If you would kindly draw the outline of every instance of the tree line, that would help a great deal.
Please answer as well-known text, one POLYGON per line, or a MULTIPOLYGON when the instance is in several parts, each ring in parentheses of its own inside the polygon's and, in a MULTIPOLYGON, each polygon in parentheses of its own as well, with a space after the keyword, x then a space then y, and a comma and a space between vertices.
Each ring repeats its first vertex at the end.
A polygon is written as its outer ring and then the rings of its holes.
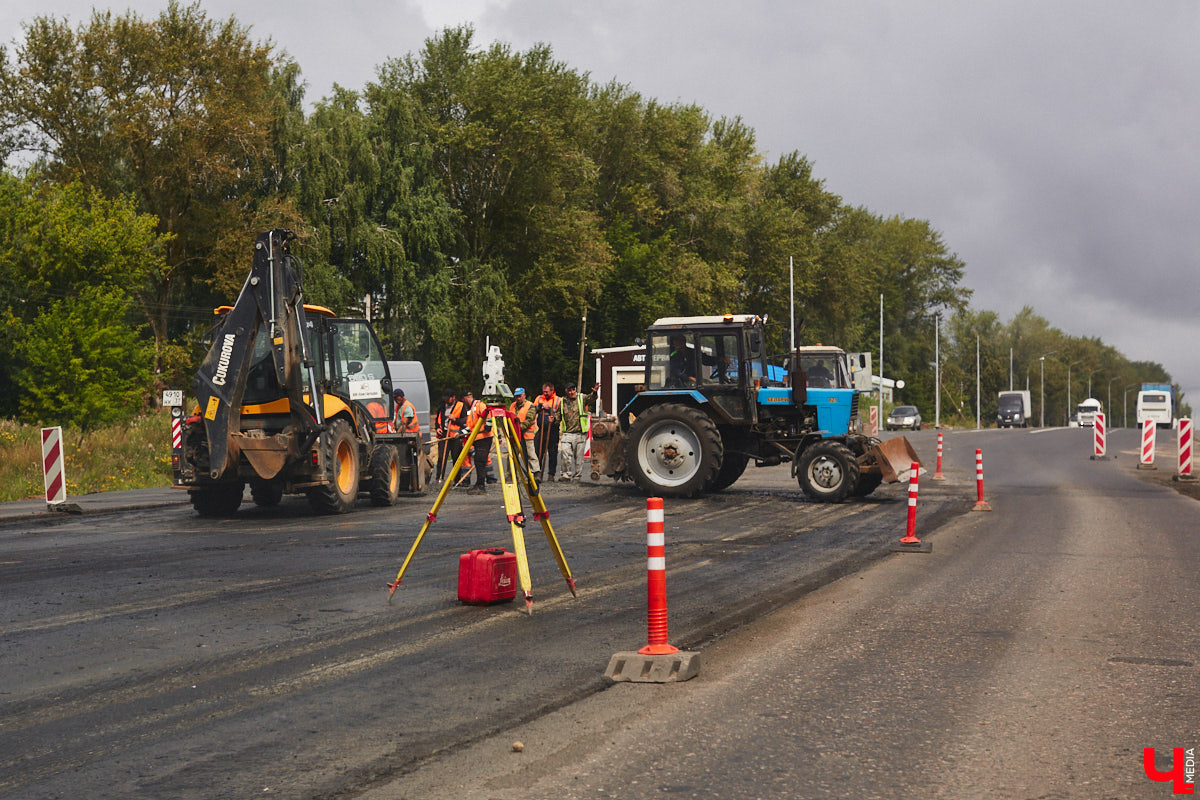
POLYGON ((0 307, 11 335, 0 341, 0 415, 89 426, 137 412, 164 387, 188 387, 216 306, 233 300, 248 272, 255 233, 279 226, 297 231, 307 299, 346 315, 370 314, 390 358, 422 360, 435 389, 476 383, 487 340, 502 347, 512 385, 575 377, 584 314, 589 347, 631 344, 658 316, 746 312, 770 315, 770 345, 781 353, 789 339, 789 259, 793 261, 799 340, 873 351, 879 338, 878 298, 883 294, 886 371, 907 381, 902 399, 932 409, 934 320, 942 321, 943 389, 960 407, 973 389, 975 335, 981 336, 985 399, 1006 386, 1007 351, 1073 353, 1132 381, 1167 379, 1158 364, 1132 364, 1102 342, 1068 337, 1027 308, 1009 323, 970 308, 963 264, 929 222, 854 206, 828 189, 799 150, 767 160, 743 119, 714 117, 696 104, 664 104, 620 83, 599 84, 556 58, 548 44, 517 51, 503 43, 479 44, 471 27, 448 28, 425 42, 421 51, 389 58, 362 89, 336 88, 306 111, 301 66, 270 41, 256 41, 236 18, 210 19, 200 6, 171 3, 155 19, 100 10, 74 28, 64 19, 37 17, 25 24, 23 40, 0 52, 0 307))

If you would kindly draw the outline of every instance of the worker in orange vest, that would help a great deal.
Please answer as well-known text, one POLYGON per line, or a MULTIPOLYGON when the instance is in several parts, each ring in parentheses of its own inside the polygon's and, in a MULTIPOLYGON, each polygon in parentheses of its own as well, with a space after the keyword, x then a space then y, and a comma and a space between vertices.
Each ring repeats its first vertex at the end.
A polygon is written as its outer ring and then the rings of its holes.
POLYGON ((420 434, 420 428, 414 404, 406 399, 404 389, 398 388, 393 391, 394 405, 395 409, 394 426, 397 432, 408 434, 420 434))
MULTIPOLYGON (((561 398, 556 394, 554 384, 546 381, 543 385, 543 392, 537 396, 535 400, 539 433, 536 438, 536 453, 547 481, 552 480, 557 467, 559 439, 559 417, 561 398)), ((536 476, 541 480, 542 474, 536 476)))
POLYGON ((438 444, 438 459, 435 479, 440 482, 450 470, 461 452, 462 444, 460 433, 466 412, 461 401, 457 400, 457 396, 454 390, 447 389, 443 393, 443 404, 437 411, 434 418, 435 434, 438 444))
POLYGON ((493 435, 491 418, 488 414, 488 406, 481 400, 475 400, 472 390, 468 389, 464 392, 463 402, 470 409, 467 418, 465 430, 467 436, 474 429, 478 420, 483 419, 484 423, 473 443, 472 459, 476 476, 476 484, 467 491, 471 493, 480 494, 486 493, 486 479, 493 435))
POLYGON ((522 440, 521 448, 524 452, 528 469, 537 476, 540 470, 540 464, 536 450, 535 438, 538 431, 537 416, 534 403, 527 399, 524 388, 518 387, 514 393, 514 400, 507 410, 514 415, 517 428, 522 440))

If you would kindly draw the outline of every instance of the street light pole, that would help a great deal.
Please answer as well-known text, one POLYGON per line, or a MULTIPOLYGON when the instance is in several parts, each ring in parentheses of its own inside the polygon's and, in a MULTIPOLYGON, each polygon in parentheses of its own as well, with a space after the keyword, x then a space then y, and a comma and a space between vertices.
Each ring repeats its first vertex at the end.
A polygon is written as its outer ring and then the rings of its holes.
MULTIPOLYGON (((1111 395, 1111 386, 1112 382, 1116 380, 1121 379, 1122 376, 1113 376, 1108 382, 1108 388, 1107 386, 1108 394, 1108 405, 1106 406, 1107 414, 1112 414, 1111 395)), ((1107 415, 1106 418, 1107 421, 1107 415)))
POLYGON ((1039 356, 1040 366, 1040 427, 1045 428, 1044 399, 1044 363, 1046 356, 1054 354, 1057 351, 1050 351, 1039 356))
POLYGON ((1123 422, 1122 427, 1127 427, 1127 397, 1129 389, 1139 386, 1138 382, 1124 387, 1123 408, 1123 422))
POLYGON ((935 314, 935 429, 940 431, 940 314, 935 314))
POLYGON ((976 386, 976 417, 976 430, 979 430, 981 426, 981 410, 980 393, 981 389, 980 370, 980 340, 977 333, 976 364, 977 379, 976 386))

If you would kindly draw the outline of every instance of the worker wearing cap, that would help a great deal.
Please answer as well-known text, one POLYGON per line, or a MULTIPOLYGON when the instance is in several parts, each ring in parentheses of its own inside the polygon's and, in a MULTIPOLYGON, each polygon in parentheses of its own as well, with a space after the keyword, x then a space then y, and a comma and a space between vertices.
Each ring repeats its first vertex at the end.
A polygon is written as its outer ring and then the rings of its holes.
POLYGON ((467 491, 479 494, 486 493, 486 484, 488 469, 488 463, 492 446, 492 425, 487 406, 482 400, 475 400, 472 390, 467 389, 464 396, 464 404, 469 406, 470 410, 468 414, 465 430, 468 436, 480 419, 485 420, 473 442, 472 457, 476 478, 475 485, 467 491))
POLYGON ((536 450, 535 438, 538 431, 537 416, 534 403, 527 399, 524 388, 518 386, 514 393, 514 400, 508 410, 515 418, 517 427, 522 439, 522 449, 525 455, 528 468, 540 481, 540 464, 536 450))
POLYGON ((587 435, 590 425, 588 407, 594 400, 600 384, 595 385, 590 393, 585 396, 578 395, 576 385, 572 382, 566 386, 566 396, 561 404, 561 426, 559 456, 559 481, 578 481, 582 476, 587 435))
POLYGON ((394 405, 395 410, 394 423, 395 428, 398 432, 408 434, 421 434, 415 406, 407 400, 403 389, 398 388, 393 391, 394 405))

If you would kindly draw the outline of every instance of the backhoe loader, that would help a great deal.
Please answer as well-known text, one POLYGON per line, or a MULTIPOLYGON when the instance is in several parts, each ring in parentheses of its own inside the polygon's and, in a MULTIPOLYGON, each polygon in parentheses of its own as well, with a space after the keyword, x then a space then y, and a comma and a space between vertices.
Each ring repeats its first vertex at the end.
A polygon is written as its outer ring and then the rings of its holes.
POLYGON ((239 509, 247 483, 256 505, 278 505, 284 494, 303 493, 317 513, 344 513, 352 509, 361 491, 376 505, 393 505, 402 492, 424 492, 429 465, 421 435, 397 432, 393 425, 392 381, 382 348, 368 320, 340 318, 327 308, 303 303, 299 260, 288 251, 293 232, 277 229, 257 235, 251 270, 233 307, 219 307, 210 348, 192 383, 197 405, 183 425, 182 447, 173 454, 174 485, 188 489, 194 509, 202 516, 229 516, 239 509))

